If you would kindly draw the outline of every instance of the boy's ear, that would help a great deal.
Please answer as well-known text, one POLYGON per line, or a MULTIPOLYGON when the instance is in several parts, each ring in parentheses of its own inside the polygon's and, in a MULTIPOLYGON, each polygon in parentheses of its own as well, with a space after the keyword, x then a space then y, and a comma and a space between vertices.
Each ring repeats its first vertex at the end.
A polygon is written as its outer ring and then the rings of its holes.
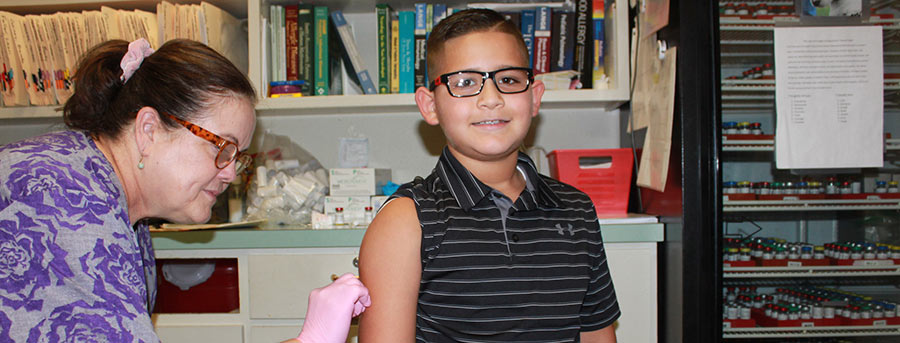
POLYGON ((535 80, 533 86, 532 84, 531 89, 533 100, 533 107, 532 105, 533 110, 532 117, 537 116, 540 108, 542 97, 544 93, 545 89, 545 84, 540 80, 535 80))
POLYGON ((136 145, 142 156, 146 156, 149 147, 154 143, 160 139, 161 129, 163 129, 164 125, 161 121, 159 114, 154 108, 147 106, 140 108, 136 116, 134 124, 134 132, 136 145))
POLYGON ((430 125, 438 125, 439 123, 438 117, 436 112, 435 99, 435 93, 424 87, 419 87, 415 93, 415 101, 424 120, 430 125))

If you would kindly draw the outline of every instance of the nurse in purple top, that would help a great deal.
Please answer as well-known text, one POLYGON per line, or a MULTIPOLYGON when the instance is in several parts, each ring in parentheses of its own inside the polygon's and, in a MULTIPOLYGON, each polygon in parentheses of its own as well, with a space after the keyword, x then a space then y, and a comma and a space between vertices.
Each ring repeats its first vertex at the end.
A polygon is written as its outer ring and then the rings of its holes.
MULTIPOLYGON (((250 161, 242 152, 249 146, 255 123, 255 93, 248 79, 224 57, 202 44, 187 40, 171 40, 154 52, 144 39, 130 43, 117 40, 101 43, 83 56, 74 78, 76 91, 63 107, 64 121, 70 130, 42 135, 0 147, 0 342, 158 342, 149 313, 156 299, 155 258, 145 218, 159 218, 178 223, 202 223, 209 219, 211 208, 218 196, 250 161)), ((342 321, 363 310, 368 303, 367 291, 355 278, 345 277, 313 294, 300 340, 306 343, 339 341, 347 333, 342 321), (316 306, 320 301, 335 305, 316 306)))

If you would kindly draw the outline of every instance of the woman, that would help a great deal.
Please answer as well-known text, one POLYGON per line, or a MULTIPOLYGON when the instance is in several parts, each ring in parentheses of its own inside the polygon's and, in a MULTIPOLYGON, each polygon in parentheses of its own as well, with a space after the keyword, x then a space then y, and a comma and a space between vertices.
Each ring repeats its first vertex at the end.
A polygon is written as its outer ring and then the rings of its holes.
MULTIPOLYGON (((154 52, 143 39, 130 43, 116 40, 102 43, 84 55, 75 76, 75 93, 63 107, 64 121, 70 130, 42 135, 0 147, 0 341, 71 341, 82 339, 116 342, 158 342, 149 314, 155 300, 155 259, 145 218, 160 218, 179 223, 199 223, 207 221, 216 198, 250 161, 241 151, 248 148, 255 125, 255 93, 248 79, 226 59, 203 44, 187 40, 171 40, 154 52)), ((361 312, 369 301, 364 286, 348 275, 334 284, 311 295, 306 327, 299 339, 305 343, 335 340, 347 330, 326 325, 314 325, 316 321, 344 323, 327 316, 346 316, 348 326, 351 312, 361 312), (344 307, 319 306, 315 303, 337 303, 344 307)))

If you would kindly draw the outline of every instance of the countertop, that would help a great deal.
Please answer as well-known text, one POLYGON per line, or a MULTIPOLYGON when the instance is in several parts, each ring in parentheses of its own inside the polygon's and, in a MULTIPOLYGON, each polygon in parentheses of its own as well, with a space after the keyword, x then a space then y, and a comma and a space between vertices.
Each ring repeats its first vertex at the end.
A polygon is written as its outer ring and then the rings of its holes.
MULTIPOLYGON (((325 230, 291 229, 220 229, 177 232, 155 232, 151 234, 155 250, 227 249, 291 248, 359 247, 366 229, 331 229, 325 230)), ((601 231, 605 243, 650 242, 661 242, 664 238, 664 225, 660 223, 610 224, 601 224, 601 231)))

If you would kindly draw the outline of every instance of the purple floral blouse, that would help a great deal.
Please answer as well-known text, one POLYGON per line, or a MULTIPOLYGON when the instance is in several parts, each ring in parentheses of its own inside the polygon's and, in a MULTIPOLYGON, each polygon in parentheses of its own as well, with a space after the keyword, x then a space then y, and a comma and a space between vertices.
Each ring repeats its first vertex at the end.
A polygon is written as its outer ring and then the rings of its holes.
POLYGON ((124 190, 110 163, 96 146, 93 140, 81 132, 63 131, 35 137, 0 147, 0 342, 158 342, 149 314, 156 297, 155 261, 147 225, 140 224, 131 228, 124 190))

